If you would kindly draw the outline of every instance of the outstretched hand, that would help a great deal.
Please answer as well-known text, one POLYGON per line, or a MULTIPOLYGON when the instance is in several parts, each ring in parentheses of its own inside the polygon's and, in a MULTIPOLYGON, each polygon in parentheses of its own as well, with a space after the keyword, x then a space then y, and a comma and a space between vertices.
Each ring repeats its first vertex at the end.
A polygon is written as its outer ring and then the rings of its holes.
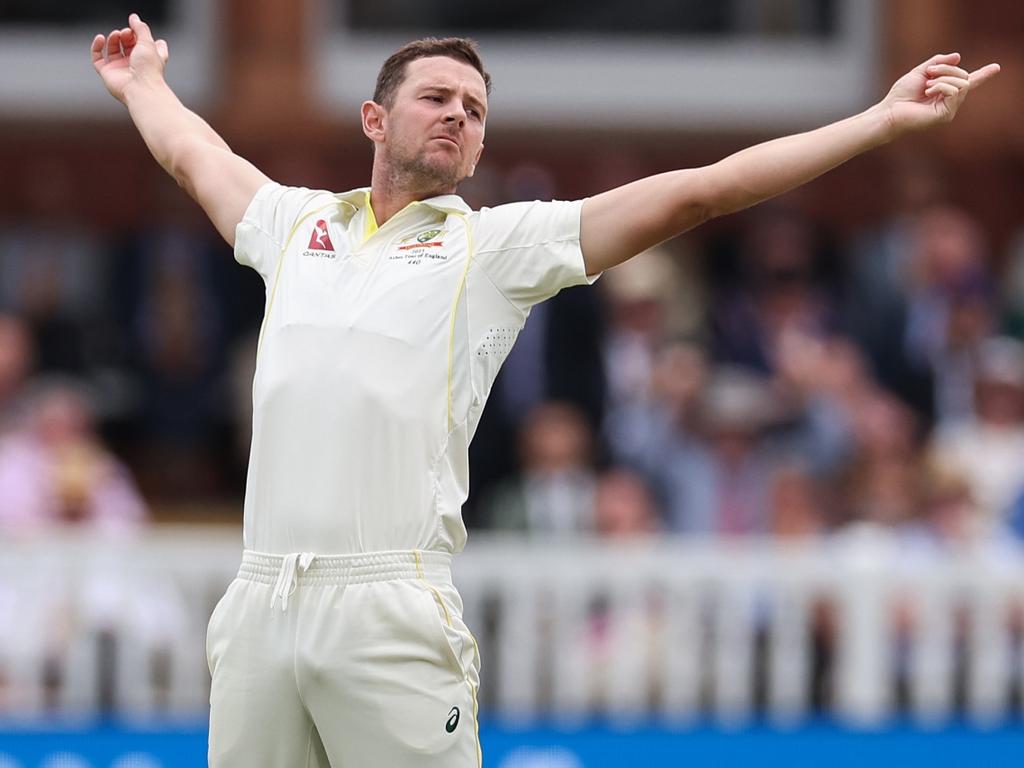
POLYGON ((92 63, 107 89, 118 100, 125 102, 127 87, 134 82, 149 82, 162 79, 169 54, 166 40, 154 40, 149 26, 134 12, 129 18, 129 26, 118 30, 114 30, 106 37, 100 34, 96 35, 91 46, 92 63))
POLYGON ((938 54, 912 70, 897 81, 881 104, 887 108, 893 129, 896 135, 951 121, 966 98, 968 93, 992 78, 1000 71, 999 64, 992 63, 971 72, 959 67, 960 53, 938 54))

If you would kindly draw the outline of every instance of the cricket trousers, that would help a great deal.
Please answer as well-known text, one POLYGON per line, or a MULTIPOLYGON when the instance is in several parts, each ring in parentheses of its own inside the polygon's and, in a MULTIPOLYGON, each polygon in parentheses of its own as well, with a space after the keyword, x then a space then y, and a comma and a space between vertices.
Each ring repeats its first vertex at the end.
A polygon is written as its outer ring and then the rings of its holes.
POLYGON ((476 698, 479 679, 479 658, 475 641, 461 619, 462 602, 451 581, 449 554, 421 551, 398 551, 336 556, 295 553, 282 556, 245 551, 239 572, 212 614, 207 633, 207 655, 212 677, 209 760, 210 768, 476 768, 480 763, 476 698))

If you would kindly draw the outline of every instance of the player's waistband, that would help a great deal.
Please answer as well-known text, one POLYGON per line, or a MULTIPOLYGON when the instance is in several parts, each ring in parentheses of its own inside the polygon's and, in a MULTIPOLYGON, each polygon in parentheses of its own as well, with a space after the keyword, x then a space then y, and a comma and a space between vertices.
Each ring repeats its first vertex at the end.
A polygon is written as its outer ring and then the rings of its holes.
POLYGON ((344 555, 318 555, 313 553, 269 554, 245 549, 238 575, 240 579, 271 584, 276 583, 283 572, 288 571, 294 573, 298 584, 340 585, 404 579, 426 579, 433 582, 451 580, 451 555, 443 552, 412 550, 386 551, 344 555))
POLYGON ((286 611, 290 597, 299 586, 330 585, 345 585, 395 580, 420 580, 429 583, 451 583, 450 554, 417 550, 405 551, 390 551, 344 555, 319 555, 307 552, 278 555, 245 550, 238 575, 240 579, 274 585, 270 605, 272 609, 279 601, 282 611, 286 611))

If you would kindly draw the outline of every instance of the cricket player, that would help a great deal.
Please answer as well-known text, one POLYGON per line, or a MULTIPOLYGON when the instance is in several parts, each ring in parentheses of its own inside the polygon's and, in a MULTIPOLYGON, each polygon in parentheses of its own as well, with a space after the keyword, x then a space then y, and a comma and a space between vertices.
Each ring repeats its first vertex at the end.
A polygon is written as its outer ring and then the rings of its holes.
POLYGON ((450 560, 467 539, 460 511, 468 489, 468 446, 494 379, 532 306, 699 224, 790 190, 874 146, 952 119, 968 94, 999 72, 995 63, 968 73, 956 53, 936 55, 897 81, 883 101, 857 115, 819 129, 754 146, 707 167, 666 172, 575 202, 521 202, 473 211, 456 194, 459 182, 473 174, 483 152, 490 82, 473 42, 458 38, 411 42, 384 62, 373 97, 361 107, 362 129, 375 150, 370 187, 341 193, 280 186, 230 149, 208 124, 181 104, 163 79, 169 48, 133 13, 127 27, 93 38, 92 61, 109 92, 123 104, 155 159, 200 204, 241 263, 258 271, 266 283, 266 303, 255 372, 253 436, 244 511, 244 550, 241 568, 210 620, 207 648, 212 677, 209 763, 216 768, 467 768, 481 764, 477 732, 478 652, 451 581, 450 560))

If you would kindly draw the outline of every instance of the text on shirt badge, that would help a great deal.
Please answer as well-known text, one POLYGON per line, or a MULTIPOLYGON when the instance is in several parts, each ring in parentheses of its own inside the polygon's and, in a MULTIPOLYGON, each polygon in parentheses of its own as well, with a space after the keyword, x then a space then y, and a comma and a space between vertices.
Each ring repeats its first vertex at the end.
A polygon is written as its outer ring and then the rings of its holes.
POLYGON ((388 261, 404 261, 408 264, 418 264, 424 261, 431 262, 448 261, 449 253, 443 249, 446 230, 436 228, 423 231, 406 237, 399 240, 394 250, 388 257, 388 261))

